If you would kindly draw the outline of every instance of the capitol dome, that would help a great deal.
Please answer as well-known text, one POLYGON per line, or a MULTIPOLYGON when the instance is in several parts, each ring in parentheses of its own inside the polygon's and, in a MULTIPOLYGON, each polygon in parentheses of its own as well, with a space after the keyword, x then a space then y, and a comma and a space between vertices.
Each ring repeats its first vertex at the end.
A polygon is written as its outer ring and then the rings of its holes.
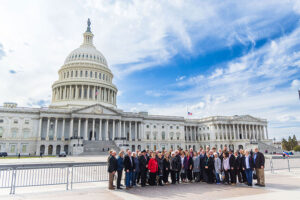
POLYGON ((72 51, 65 60, 64 64, 59 71, 59 80, 54 83, 52 87, 52 102, 50 107, 63 108, 88 106, 99 103, 109 107, 116 107, 116 102, 117 90, 116 86, 112 83, 113 75, 109 68, 106 60, 102 53, 96 49, 93 43, 93 39, 94 35, 91 31, 90 20, 88 20, 88 26, 86 31, 83 35, 83 42, 80 47, 72 51))

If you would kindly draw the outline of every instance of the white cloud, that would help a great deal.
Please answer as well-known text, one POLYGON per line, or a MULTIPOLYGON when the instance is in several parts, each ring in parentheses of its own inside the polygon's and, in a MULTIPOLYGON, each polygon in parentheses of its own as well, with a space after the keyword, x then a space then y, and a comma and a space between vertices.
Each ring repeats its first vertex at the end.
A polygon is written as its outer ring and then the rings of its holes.
POLYGON ((298 88, 300 89, 300 81, 297 79, 296 79, 292 81, 291 86, 293 88, 299 89, 298 88))

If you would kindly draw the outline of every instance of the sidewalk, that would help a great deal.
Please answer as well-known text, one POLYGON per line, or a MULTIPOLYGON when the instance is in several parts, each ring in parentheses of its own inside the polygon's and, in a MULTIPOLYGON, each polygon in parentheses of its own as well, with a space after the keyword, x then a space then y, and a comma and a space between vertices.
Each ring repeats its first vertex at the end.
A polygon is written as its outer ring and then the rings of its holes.
POLYGON ((98 199, 111 200, 139 200, 172 199, 197 200, 201 199, 210 200, 222 199, 265 200, 286 200, 290 198, 296 198, 300 197, 300 170, 289 173, 286 171, 277 171, 276 174, 271 174, 270 172, 266 172, 266 182, 267 186, 265 188, 257 187, 252 187, 252 188, 242 184, 237 184, 236 186, 218 185, 209 185, 205 183, 170 185, 162 187, 144 187, 146 188, 137 187, 130 190, 114 191, 107 190, 107 182, 82 184, 75 184, 73 190, 66 191, 64 186, 49 186, 41 187, 17 188, 16 195, 7 195, 8 190, 4 191, 0 190, 0 199, 7 200, 56 200, 60 199, 67 200, 94 200, 98 199))

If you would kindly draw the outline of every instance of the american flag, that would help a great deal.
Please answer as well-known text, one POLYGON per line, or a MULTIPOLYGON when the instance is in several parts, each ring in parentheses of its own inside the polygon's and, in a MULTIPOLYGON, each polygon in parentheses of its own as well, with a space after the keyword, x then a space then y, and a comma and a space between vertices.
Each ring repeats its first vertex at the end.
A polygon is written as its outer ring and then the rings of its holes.
POLYGON ((192 113, 190 112, 188 112, 188 115, 192 115, 192 113))
POLYGON ((97 89, 95 95, 97 96, 98 95, 98 91, 97 89))

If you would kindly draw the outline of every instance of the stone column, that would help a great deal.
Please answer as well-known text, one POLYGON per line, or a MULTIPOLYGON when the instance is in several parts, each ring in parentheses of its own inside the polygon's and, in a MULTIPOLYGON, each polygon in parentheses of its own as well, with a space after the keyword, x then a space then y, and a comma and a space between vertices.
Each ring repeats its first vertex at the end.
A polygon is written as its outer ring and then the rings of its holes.
POLYGON ((42 126, 42 117, 40 117, 39 124, 39 129, 38 136, 38 140, 41 140, 42 126))
POLYGON ((236 133, 236 124, 233 124, 233 128, 234 140, 236 141, 237 140, 236 133))
POLYGON ((95 87, 94 85, 92 88, 93 93, 92 94, 92 99, 95 100, 96 99, 96 95, 95 92, 96 94, 95 87))
POLYGON ((122 137, 126 137, 126 129, 125 124, 126 126, 126 121, 123 121, 123 132, 122 137))
POLYGON ((108 142, 109 138, 109 133, 108 129, 109 121, 110 120, 106 119, 106 131, 105 129, 106 135, 106 139, 108 142))
POLYGON ((81 97, 80 97, 82 100, 84 96, 84 92, 83 85, 81 85, 81 97))
POLYGON ((72 99, 73 95, 72 86, 71 84, 70 87, 69 99, 72 99))
POLYGON ((129 121, 129 141, 132 141, 131 126, 131 121, 129 121))
POLYGON ((86 118, 85 121, 85 127, 84 140, 88 140, 88 118, 86 118))
POLYGON ((227 126, 229 125, 225 124, 225 130, 226 140, 229 140, 228 135, 228 127, 227 126))
POLYGON ((49 139, 49 129, 50 123, 50 119, 48 116, 47 125, 46 138, 47 142, 49 139))
POLYGON ((119 126, 118 137, 122 137, 122 130, 121 132, 122 121, 120 119, 119 124, 119 126))
POLYGON ((73 118, 71 118, 70 123, 70 130, 69 135, 69 139, 70 141, 71 137, 73 137, 73 118))
POLYGON ((55 122, 54 135, 54 141, 58 140, 57 139, 57 134, 58 124, 58 120, 59 119, 55 118, 55 122))
POLYGON ((64 135, 65 131, 65 118, 63 118, 62 132, 61 139, 63 142, 65 139, 64 135))
POLYGON ((92 126, 92 140, 95 140, 95 119, 93 119, 92 126))
POLYGON ((75 85, 75 99, 78 99, 78 87, 79 86, 75 85))
POLYGON ((88 85, 87 90, 87 98, 89 101, 90 97, 90 85, 88 85))
POLYGON ((115 120, 113 119, 112 132, 112 140, 115 140, 115 120))
POLYGON ((99 140, 102 140, 102 119, 99 119, 99 140))
POLYGON ((78 138, 80 138, 81 134, 81 118, 79 118, 78 121, 78 138))
POLYGON ((137 136, 137 122, 135 120, 135 141, 138 141, 137 136))
POLYGON ((268 134, 267 124, 265 127, 266 135, 266 139, 269 139, 268 134))

